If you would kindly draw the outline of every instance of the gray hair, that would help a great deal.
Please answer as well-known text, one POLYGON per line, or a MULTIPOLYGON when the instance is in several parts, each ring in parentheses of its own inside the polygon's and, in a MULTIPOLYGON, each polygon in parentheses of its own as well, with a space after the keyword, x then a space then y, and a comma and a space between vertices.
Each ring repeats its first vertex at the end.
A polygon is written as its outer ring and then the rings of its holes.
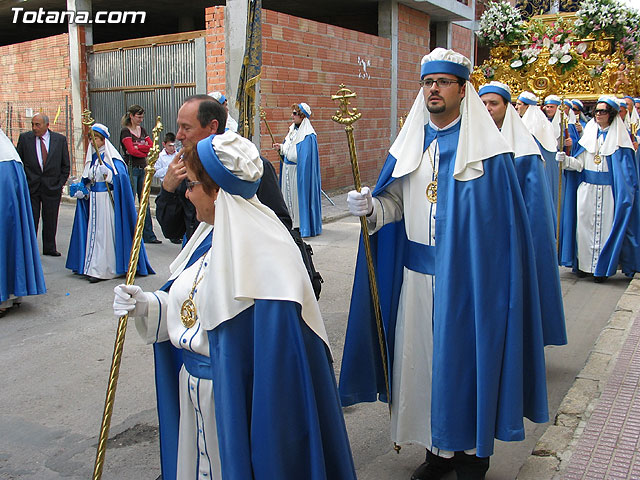
POLYGON ((37 114, 33 115, 32 119, 36 117, 37 116, 41 116, 44 124, 49 124, 49 118, 46 114, 42 113, 35 113, 37 114))

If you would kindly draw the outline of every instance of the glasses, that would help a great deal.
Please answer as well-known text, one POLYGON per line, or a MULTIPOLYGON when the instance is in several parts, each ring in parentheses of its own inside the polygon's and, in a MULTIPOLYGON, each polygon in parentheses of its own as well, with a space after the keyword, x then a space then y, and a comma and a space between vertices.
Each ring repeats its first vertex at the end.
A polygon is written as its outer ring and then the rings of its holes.
POLYGON ((295 111, 293 111, 292 114, 294 116, 300 116, 300 113, 299 113, 295 111))
POLYGON ((604 109, 598 109, 594 111, 594 115, 604 115, 608 114, 608 110, 604 109))
POLYGON ((419 83, 422 87, 426 87, 428 89, 432 88, 433 85, 436 84, 438 88, 446 88, 454 84, 460 84, 458 80, 454 80, 443 78, 439 78, 435 80, 433 79, 425 79, 420 81, 419 83))
POLYGON ((195 186, 200 185, 204 182, 198 181, 187 181, 186 184, 187 189, 191 192, 195 186))

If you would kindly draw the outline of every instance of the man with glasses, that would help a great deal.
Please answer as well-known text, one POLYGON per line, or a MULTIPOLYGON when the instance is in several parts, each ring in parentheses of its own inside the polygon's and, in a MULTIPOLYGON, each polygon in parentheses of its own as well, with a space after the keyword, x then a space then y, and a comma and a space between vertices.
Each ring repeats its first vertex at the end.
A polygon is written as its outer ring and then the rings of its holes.
MULTIPOLYGON (((523 416, 540 423, 548 420, 544 352, 538 283, 530 228, 510 149, 468 79, 472 62, 454 51, 437 48, 421 60, 420 90, 404 125, 390 151, 373 194, 368 187, 349 192, 347 200, 351 214, 366 217, 371 233, 371 245, 377 274, 388 363, 391 403, 391 437, 396 444, 418 444, 427 448, 427 460, 412 474, 414 480, 438 479, 455 469, 458 480, 484 479, 495 438, 507 441, 524 439, 523 416)), ((360 248, 356 271, 340 379, 342 405, 387 398, 364 254, 360 248)))
POLYGON ((640 252, 634 239, 640 238, 640 198, 638 194, 638 177, 631 140, 622 120, 619 115, 620 105, 616 97, 602 96, 598 100, 594 113, 594 119, 586 125, 575 156, 569 156, 559 151, 556 160, 564 165, 566 179, 561 236, 561 264, 571 268, 580 276, 593 275, 594 281, 600 283, 616 273, 619 265, 626 276, 633 276, 640 268, 640 252))

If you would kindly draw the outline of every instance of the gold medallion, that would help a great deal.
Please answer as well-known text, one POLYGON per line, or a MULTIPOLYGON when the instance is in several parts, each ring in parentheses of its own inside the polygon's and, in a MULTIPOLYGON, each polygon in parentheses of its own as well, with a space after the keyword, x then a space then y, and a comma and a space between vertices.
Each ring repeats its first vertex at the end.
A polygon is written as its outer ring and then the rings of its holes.
POLYGON ((597 165, 601 163, 601 156, 598 154, 596 154, 594 158, 594 163, 597 165))
POLYGON ((193 327, 195 325, 197 316, 195 303, 193 301, 191 296, 184 301, 181 308, 180 315, 181 321, 184 327, 189 328, 193 327))
POLYGON ((430 182, 427 187, 426 190, 426 196, 430 203, 436 203, 437 199, 437 179, 435 180, 430 182))

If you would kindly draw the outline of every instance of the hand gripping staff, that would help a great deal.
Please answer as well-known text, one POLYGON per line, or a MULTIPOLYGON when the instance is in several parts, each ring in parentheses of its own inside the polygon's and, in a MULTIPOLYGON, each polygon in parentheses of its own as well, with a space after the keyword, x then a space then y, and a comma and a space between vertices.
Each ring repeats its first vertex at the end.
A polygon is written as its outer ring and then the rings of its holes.
MULTIPOLYGON (((103 165, 102 157, 100 156, 95 137, 95 131, 90 127, 96 122, 91 116, 91 111, 87 109, 82 114, 82 124, 89 126, 89 134, 91 141, 92 146, 97 156, 98 161, 99 165, 103 165)), ((112 190, 109 186, 109 183, 105 181, 107 190, 112 206, 115 206, 114 199, 112 190)))
MULTIPOLYGON (((365 216, 361 216, 360 220, 368 272, 369 282, 373 304, 384 376, 386 392, 388 400, 389 411, 391 415, 391 398, 389 384, 389 377, 386 344, 377 285, 370 244, 367 221, 365 216)), ((331 100, 337 100, 341 103, 332 120, 345 126, 347 136, 355 189, 360 192, 361 184, 352 124, 361 118, 361 114, 356 107, 350 112, 349 107, 350 103, 349 99, 356 98, 357 95, 341 84, 337 94, 331 96, 331 100)), ((399 453, 400 447, 394 443, 394 449, 399 453)))
MULTIPOLYGON (((111 418, 124 343, 128 318, 128 313, 119 318, 117 331, 105 402, 93 476, 93 480, 100 480, 102 473, 111 418)), ((153 139, 153 145, 148 154, 148 163, 145 169, 145 176, 143 189, 140 201, 139 209, 126 279, 126 285, 134 285, 135 276, 142 240, 144 225, 149 199, 151 184, 155 171, 155 163, 160 153, 159 138, 160 132, 164 129, 159 115, 152 133, 153 139)))

